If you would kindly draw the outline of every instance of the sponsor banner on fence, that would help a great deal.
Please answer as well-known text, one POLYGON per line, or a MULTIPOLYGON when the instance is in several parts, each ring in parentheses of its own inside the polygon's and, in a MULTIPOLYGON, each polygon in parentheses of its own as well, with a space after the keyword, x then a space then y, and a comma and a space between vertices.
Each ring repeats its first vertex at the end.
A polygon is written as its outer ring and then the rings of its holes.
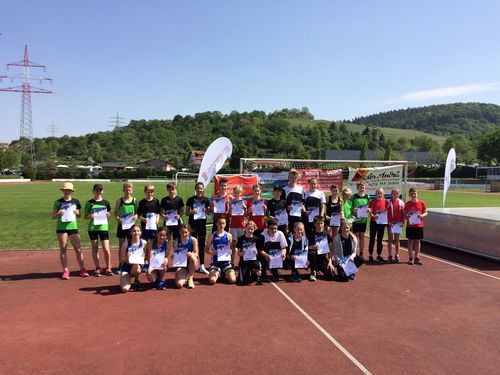
POLYGON ((220 178, 226 178, 228 181, 228 192, 232 195, 233 187, 237 185, 241 186, 243 190, 241 196, 244 197, 249 197, 253 195, 252 186, 258 183, 258 179, 257 175, 246 176, 236 175, 222 175, 224 176, 217 175, 214 180, 215 184, 214 190, 217 194, 219 191, 220 178))
POLYGON ((308 190, 308 180, 312 178, 316 178, 318 182, 318 189, 326 192, 330 192, 330 186, 333 184, 338 185, 339 191, 342 189, 343 177, 343 169, 326 170, 320 169, 298 169, 302 177, 298 180, 298 184, 304 186, 304 190, 308 190))
POLYGON ((396 188, 402 189, 403 165, 397 165, 397 166, 366 168, 349 168, 348 186, 355 193, 357 184, 362 183, 366 184, 366 193, 372 196, 375 195, 375 190, 382 187, 385 191, 385 195, 390 194, 391 189, 396 188))

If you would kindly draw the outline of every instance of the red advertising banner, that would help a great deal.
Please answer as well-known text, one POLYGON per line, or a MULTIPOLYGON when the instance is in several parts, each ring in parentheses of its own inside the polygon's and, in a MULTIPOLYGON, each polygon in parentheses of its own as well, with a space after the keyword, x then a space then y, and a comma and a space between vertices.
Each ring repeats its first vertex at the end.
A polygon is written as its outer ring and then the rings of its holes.
POLYGON ((242 187, 243 191, 241 195, 243 197, 248 197, 253 195, 252 186, 258 183, 258 179, 257 175, 248 176, 244 176, 236 175, 232 176, 224 175, 225 176, 216 175, 214 180, 215 184, 214 190, 216 194, 219 192, 219 182, 221 178, 226 178, 228 181, 228 192, 232 193, 234 186, 238 185, 242 187))
POLYGON ((318 189, 326 192, 330 192, 330 186, 333 184, 337 185, 340 191, 342 189, 343 177, 343 169, 326 170, 318 169, 300 169, 301 178, 298 180, 298 184, 303 186, 307 191, 308 180, 312 178, 316 178, 318 182, 318 189))

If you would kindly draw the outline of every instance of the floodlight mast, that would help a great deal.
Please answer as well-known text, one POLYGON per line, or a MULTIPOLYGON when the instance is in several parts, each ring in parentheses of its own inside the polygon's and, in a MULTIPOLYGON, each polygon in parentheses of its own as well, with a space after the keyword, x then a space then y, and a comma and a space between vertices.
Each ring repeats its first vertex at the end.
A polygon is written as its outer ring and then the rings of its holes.
POLYGON ((9 92, 22 92, 20 127, 20 139, 25 138, 29 140, 30 144, 30 150, 31 164, 32 168, 35 168, 35 155, 33 135, 31 99, 31 93, 37 93, 52 94, 52 91, 31 86, 31 80, 35 79, 41 81, 50 81, 52 84, 52 79, 48 77, 36 76, 30 76, 30 68, 43 68, 45 72, 46 66, 30 61, 28 57, 28 46, 25 45, 23 60, 7 64, 7 70, 10 67, 23 67, 23 74, 21 75, 0 76, 0 78, 10 78, 12 82, 15 79, 22 79, 22 85, 12 87, 0 88, 0 91, 9 92))

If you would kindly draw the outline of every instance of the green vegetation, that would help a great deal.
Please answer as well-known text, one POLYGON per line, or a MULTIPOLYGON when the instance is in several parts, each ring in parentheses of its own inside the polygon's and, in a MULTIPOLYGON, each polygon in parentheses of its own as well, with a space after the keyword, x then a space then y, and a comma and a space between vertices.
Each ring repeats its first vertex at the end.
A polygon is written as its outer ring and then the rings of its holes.
MULTIPOLYGON (((21 249, 54 249, 58 247, 55 232, 55 222, 50 218, 54 201, 62 196, 59 191, 61 183, 41 183, 36 184, 0 185, 0 205, 3 210, 3 218, 0 222, 0 250, 21 249)), ((482 207, 491 206, 500 207, 500 194, 466 193, 451 191, 447 194, 446 207, 482 207)), ((421 190, 418 195, 427 203, 428 207, 442 207, 442 192, 421 190)), ((116 201, 121 195, 121 183, 106 183, 104 197, 109 200, 113 210, 116 201)), ((76 191, 74 197, 80 200, 82 207, 91 196, 92 183, 87 183, 74 183, 76 191)), ((178 189, 178 194, 186 201, 189 196, 193 194, 193 183, 180 183, 178 189)), ((83 247, 88 248, 89 244, 87 233, 87 222, 81 217, 78 222, 83 247)), ((116 250, 117 242, 115 237, 116 231, 116 221, 110 218, 110 235, 112 249, 116 250)), ((164 183, 155 183, 156 192, 155 196, 159 199, 167 195, 164 183)), ((134 196, 140 200, 143 196, 143 183, 136 183, 134 196)), ((212 195, 213 187, 211 183, 207 190, 207 196, 212 195)))

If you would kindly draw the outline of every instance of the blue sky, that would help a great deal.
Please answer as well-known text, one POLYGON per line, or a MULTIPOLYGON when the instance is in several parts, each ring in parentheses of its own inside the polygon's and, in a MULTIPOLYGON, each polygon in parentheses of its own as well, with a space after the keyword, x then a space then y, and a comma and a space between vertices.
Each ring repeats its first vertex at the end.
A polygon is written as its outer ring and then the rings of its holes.
MULTIPOLYGON (((6 70, 5 64, 23 59, 24 44, 28 44, 30 60, 47 66, 47 70, 32 69, 32 76, 49 76, 54 80, 52 85, 33 80, 31 85, 55 91, 52 95, 32 94, 33 129, 35 138, 50 136, 49 126, 54 122, 60 136, 110 130, 111 117, 118 112, 127 122, 133 119, 170 119, 177 114, 185 115, 210 110, 223 112, 261 110, 271 112, 277 109, 307 106, 317 119, 340 120, 396 109, 446 103, 475 101, 500 104, 500 2, 487 0, 468 1, 458 0, 380 1, 360 0, 355 1, 197 0, 104 1, 90 0, 80 2, 23 0, 3 2, 0 11, 0 76, 23 72, 19 68, 6 70)), ((0 92, 0 141, 10 141, 19 137, 21 94, 0 92)), ((3 79, 0 87, 17 86, 22 82, 3 79)))

